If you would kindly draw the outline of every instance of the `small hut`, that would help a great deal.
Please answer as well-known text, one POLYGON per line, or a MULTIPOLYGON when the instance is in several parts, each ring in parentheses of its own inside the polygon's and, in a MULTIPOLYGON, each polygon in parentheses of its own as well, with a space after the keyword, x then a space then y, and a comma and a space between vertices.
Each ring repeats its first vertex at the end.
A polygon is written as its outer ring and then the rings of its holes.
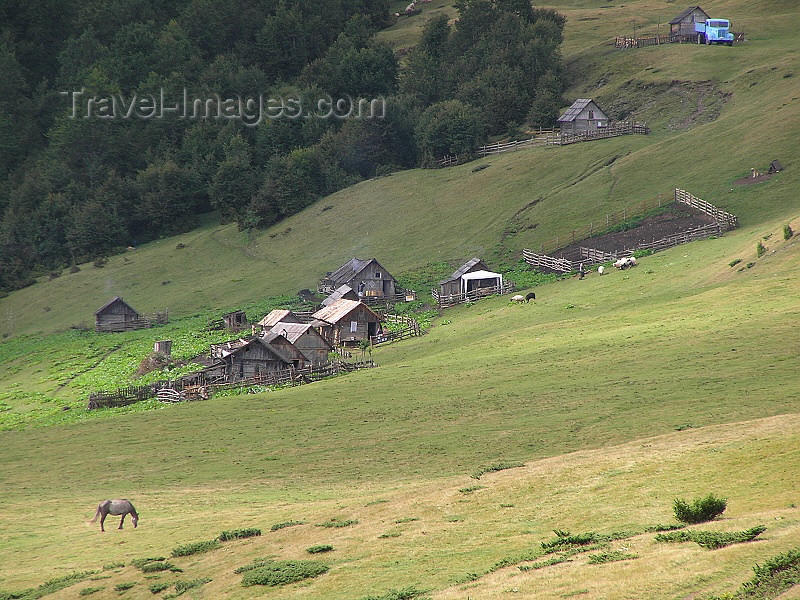
POLYGON ((245 328, 248 324, 246 314, 244 311, 238 310, 223 315, 222 318, 225 328, 234 331, 238 331, 245 328))
POLYGON ((103 332, 119 332, 137 328, 142 321, 141 315, 118 295, 95 312, 96 326, 96 331, 103 332))
POLYGON ((168 357, 172 355, 171 354, 172 340, 163 340, 161 341, 156 341, 154 344, 154 353, 159 353, 163 354, 168 357))
POLYGON ((462 286, 462 276, 468 273, 479 271, 488 271, 488 267, 480 258, 472 258, 453 273, 450 277, 439 282, 439 293, 442 295, 447 295, 460 294, 462 286))
POLYGON ((609 122, 609 118, 593 99, 578 99, 557 119, 562 133, 581 133, 606 128, 609 122))
POLYGON ((685 35, 696 36, 695 23, 704 23, 710 16, 698 6, 690 6, 685 10, 669 22, 671 36, 685 35))
POLYGON ((288 323, 301 323, 301 321, 291 310, 285 309, 274 309, 263 318, 255 325, 253 327, 253 333, 263 335, 270 331, 276 324, 281 322, 288 323))
POLYGON ((359 296, 349 285, 343 285, 336 288, 333 293, 321 302, 323 307, 330 305, 342 298, 352 300, 359 301, 359 296))
MULTIPOLYGON (((255 377, 295 366, 294 360, 301 361, 296 355, 286 353, 282 342, 276 342, 277 334, 269 340, 262 338, 249 337, 211 346, 211 358, 214 364, 205 370, 206 377, 210 379, 223 378, 227 381, 233 381, 255 377)), ((288 340, 283 339, 288 345, 288 340)))
POLYGON ((328 353, 333 350, 333 346, 325 339, 315 327, 308 323, 280 322, 273 326, 272 332, 279 333, 295 346, 306 357, 306 364, 315 367, 322 366, 328 362, 328 353))
POLYGON ((783 167, 781 163, 776 159, 771 162, 769 168, 768 173, 771 174, 777 173, 783 170, 783 167))
POLYGON ((372 338, 379 332, 381 320, 379 316, 374 312, 363 302, 345 299, 340 299, 334 303, 315 312, 312 316, 313 320, 311 324, 318 329, 327 342, 333 346, 355 345, 362 340, 372 338))
POLYGON ((346 285, 356 292, 358 298, 372 298, 379 299, 395 297, 399 289, 393 276, 381 266, 375 258, 367 259, 353 258, 335 271, 327 273, 325 277, 319 282, 318 289, 319 293, 331 294, 342 285, 346 285))

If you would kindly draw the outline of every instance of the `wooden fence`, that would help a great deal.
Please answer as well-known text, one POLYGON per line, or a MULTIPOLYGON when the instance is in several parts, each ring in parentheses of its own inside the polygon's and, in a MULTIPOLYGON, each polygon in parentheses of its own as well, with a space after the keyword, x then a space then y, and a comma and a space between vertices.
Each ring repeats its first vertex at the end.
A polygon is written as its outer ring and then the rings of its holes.
POLYGON ((410 316, 388 313, 379 313, 382 322, 395 327, 391 330, 386 330, 381 334, 371 337, 370 341, 374 345, 400 340, 422 335, 422 329, 418 322, 410 316))
POLYGON ((450 307, 467 302, 474 302, 492 295, 497 295, 513 293, 515 290, 515 283, 506 281, 502 286, 498 286, 479 288, 465 293, 451 294, 441 294, 435 289, 432 290, 432 295, 440 308, 445 308, 450 307))
POLYGON ((104 408, 124 406, 148 399, 163 396, 165 401, 171 402, 182 399, 207 397, 216 390, 256 386, 298 385, 311 382, 342 373, 376 366, 372 360, 367 361, 330 363, 321 367, 290 368, 249 378, 216 379, 212 381, 206 380, 198 373, 173 381, 161 381, 143 386, 131 386, 111 391, 99 391, 90 394, 87 408, 91 410, 104 408))
POLYGON ((137 319, 132 321, 112 323, 96 323, 95 332, 120 332, 131 331, 150 328, 154 325, 164 324, 168 323, 168 311, 154 313, 150 315, 142 315, 137 319))
POLYGON ((738 226, 738 219, 735 215, 719 209, 706 201, 702 200, 683 190, 675 188, 674 193, 674 198, 676 202, 682 203, 693 207, 709 215, 726 230, 733 229, 738 226))
MULTIPOLYGON (((638 244, 634 247, 611 253, 588 247, 579 247, 579 260, 574 261, 560 257, 549 256, 543 252, 536 253, 528 249, 523 249, 523 258, 531 267, 565 273, 577 270, 582 262, 585 267, 616 260, 621 257, 632 255, 637 250, 650 250, 655 252, 688 242, 721 235, 726 231, 734 228, 739 224, 736 216, 721 210, 709 203, 675 187, 675 201, 691 206, 711 216, 715 222, 680 233, 655 240, 638 244)), ((573 244, 579 232, 586 233, 585 228, 581 230, 573 230, 573 244)), ((646 212, 648 205, 654 202, 642 202, 642 212, 646 212)), ((561 240, 567 243, 567 237, 561 240)), ((658 205, 662 203, 659 198, 658 205)), ((578 240, 586 238, 577 237, 578 240)))
MULTIPOLYGON (((621 121, 619 122, 611 122, 607 127, 592 131, 573 133, 566 133, 557 128, 545 129, 540 129, 536 136, 529 139, 495 143, 482 146, 477 149, 477 155, 481 157, 527 148, 535 147, 569 145, 573 143, 603 139, 624 135, 637 134, 647 135, 650 131, 646 122, 621 121)), ((459 157, 455 155, 448 155, 437 161, 440 167, 445 167, 460 164, 459 157)))
MULTIPOLYGON (((646 47, 656 45, 675 43, 691 43, 696 44, 701 43, 696 33, 679 35, 667 34, 638 37, 630 37, 624 36, 615 38, 615 47, 621 49, 646 47)), ((744 32, 733 32, 735 42, 745 42, 745 36, 744 32)))

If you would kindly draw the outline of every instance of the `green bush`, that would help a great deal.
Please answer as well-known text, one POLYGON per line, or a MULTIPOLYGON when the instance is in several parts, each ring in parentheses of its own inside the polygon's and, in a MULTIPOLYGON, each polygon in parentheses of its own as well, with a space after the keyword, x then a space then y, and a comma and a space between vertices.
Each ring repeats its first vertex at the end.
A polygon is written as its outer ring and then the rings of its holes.
POLYGON ((742 260, 741 258, 737 258, 730 262, 728 266, 733 267, 742 262, 742 260))
POLYGON ((612 562, 627 560, 632 560, 638 558, 638 556, 634 554, 627 554, 619 550, 609 550, 596 554, 588 555, 588 564, 602 564, 612 562))
POLYGON ((88 588, 81 589, 79 592, 79 596, 87 596, 105 589, 104 587, 86 587, 88 588))
POLYGON ((493 465, 481 468, 470 476, 475 479, 480 479, 483 474, 519 467, 524 467, 525 463, 505 461, 501 461, 493 465))
POLYGON ((130 589, 136 585, 136 582, 123 582, 125 583, 120 583, 115 585, 114 590, 119 592, 124 591, 130 589))
POLYGON ((420 597, 428 592, 425 590, 420 590, 414 587, 407 588, 396 590, 391 590, 386 593, 379 596, 375 596, 373 595, 362 598, 362 600, 415 600, 413 599, 424 600, 420 597))
POLYGON ((757 244, 756 249, 757 253, 757 257, 759 257, 763 256, 766 252, 766 247, 759 241, 757 244))
POLYGON ((736 532, 685 531, 675 531, 667 533, 658 534, 655 538, 656 541, 663 542, 694 542, 702 547, 714 550, 734 544, 748 542, 753 540, 767 529, 763 526, 757 526, 747 530, 736 532))
POLYGON ((316 525, 319 527, 336 528, 341 528, 357 524, 360 522, 357 520, 342 520, 333 518, 328 521, 316 525))
POLYGON ((317 545, 307 548, 306 551, 310 554, 315 554, 329 552, 334 550, 333 545, 317 545))
POLYGON ((244 573, 242 581, 243 586, 262 585, 275 587, 317 577, 327 572, 330 568, 323 563, 316 561, 277 561, 267 560, 254 563, 236 570, 237 573, 244 573))
POLYGON ((218 540, 222 542, 237 539, 241 539, 263 535, 262 534, 261 530, 256 528, 250 528, 248 529, 243 529, 228 531, 224 531, 219 535, 218 540))
POLYGON ((785 224, 783 228, 783 236, 784 240, 786 240, 790 239, 793 235, 793 231, 789 224, 785 224))
POLYGON ((153 594, 157 594, 163 591, 169 587, 169 584, 164 582, 157 582, 159 583, 154 583, 149 586, 149 591, 153 594))
POLYGON ((695 524, 710 521, 720 515, 725 511, 727 504, 727 499, 715 497, 712 493, 707 496, 693 501, 691 505, 680 499, 675 499, 673 504, 674 512, 676 519, 683 523, 695 524))
POLYGON ((305 522, 297 521, 287 521, 285 522, 277 523, 271 526, 271 531, 277 531, 283 528, 301 525, 305 525, 305 522))
POLYGON ((471 486, 459 489, 460 492, 465 494, 474 492, 481 489, 485 489, 485 486, 477 485, 473 486, 471 486))
POLYGON ((171 554, 172 558, 192 555, 209 551, 220 547, 220 543, 218 539, 203 541, 179 546, 172 550, 171 554))

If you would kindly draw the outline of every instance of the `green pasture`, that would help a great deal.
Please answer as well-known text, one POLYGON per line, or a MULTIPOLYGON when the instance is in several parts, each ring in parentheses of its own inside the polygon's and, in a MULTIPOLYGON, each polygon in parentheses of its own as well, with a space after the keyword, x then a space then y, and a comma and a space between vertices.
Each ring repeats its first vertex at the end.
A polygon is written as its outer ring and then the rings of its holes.
MULTIPOLYGON (((74 598, 82 591, 94 598, 149 598, 151 584, 196 584, 184 597, 253 598, 234 570, 261 559, 322 561, 329 572, 288 587, 257 589, 264 598, 364 598, 412 588, 435 598, 668 598, 730 594, 752 575, 752 566, 800 545, 797 366, 800 258, 797 236, 783 240, 784 224, 800 232, 799 164, 800 100, 796 6, 787 0, 719 0, 703 8, 742 24, 749 42, 731 48, 678 45, 616 52, 607 42, 630 27, 634 7, 638 28, 653 28, 683 9, 670 1, 644 0, 617 6, 601 0, 555 0, 548 4, 568 16, 564 50, 571 82, 566 98, 595 97, 654 124, 652 135, 518 151, 446 169, 404 171, 344 189, 264 232, 242 232, 212 220, 193 232, 156 241, 110 259, 102 269, 88 264, 0 299, 0 422, 9 431, 0 431, 0 598, 73 573, 95 571, 49 598, 74 598), (740 217, 740 229, 641 259, 634 269, 540 284, 536 303, 512 305, 505 296, 447 310, 435 318, 427 335, 373 350, 378 367, 306 386, 161 408, 151 403, 89 415, 82 408, 89 391, 125 383, 157 339, 173 339, 176 358, 187 361, 227 334, 203 331, 207 321, 238 307, 255 317, 285 303, 350 257, 377 257, 390 272, 422 287, 474 255, 496 267, 514 267, 523 247, 531 248, 658 195, 667 200, 678 186, 740 217), (710 552, 690 544, 658 544, 644 528, 671 521, 672 500, 713 493, 729 498, 729 510, 708 528, 736 532, 765 524, 762 540, 710 552), (524 571, 553 529, 631 534, 603 549, 639 558, 594 565, 582 554, 565 563, 524 571), (171 324, 150 330, 105 336, 91 332, 94 311, 117 294, 143 313, 170 308, 171 324), (228 542, 201 554, 168 559, 184 571, 145 575, 130 561, 168 555, 176 547, 215 539, 223 530, 260 527, 263 536, 228 542), (100 499, 128 496, 141 512, 140 526, 117 531, 111 516, 105 534, 87 523, 100 499), (743 186, 733 182, 777 158, 786 170, 763 183, 743 186), (306 549, 323 544, 334 550, 312 557, 306 549), (526 466, 491 472, 501 462, 526 466)), ((382 34, 396 48, 407 47, 432 11, 453 9, 436 0, 382 34)))

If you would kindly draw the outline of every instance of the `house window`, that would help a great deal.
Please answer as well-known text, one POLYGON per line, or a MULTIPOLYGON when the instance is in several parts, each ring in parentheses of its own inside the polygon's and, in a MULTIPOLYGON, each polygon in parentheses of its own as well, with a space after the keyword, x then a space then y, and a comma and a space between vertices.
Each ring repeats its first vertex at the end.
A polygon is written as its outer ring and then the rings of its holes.
POLYGON ((381 279, 382 276, 381 272, 377 271, 376 271, 374 275, 374 278, 377 279, 381 279))
POLYGON ((594 112, 593 110, 589 110, 588 113, 588 119, 590 120, 594 120, 594 112))
POLYGON ((356 333, 358 328, 358 322, 356 321, 351 321, 350 326, 350 332, 352 333, 356 333))

